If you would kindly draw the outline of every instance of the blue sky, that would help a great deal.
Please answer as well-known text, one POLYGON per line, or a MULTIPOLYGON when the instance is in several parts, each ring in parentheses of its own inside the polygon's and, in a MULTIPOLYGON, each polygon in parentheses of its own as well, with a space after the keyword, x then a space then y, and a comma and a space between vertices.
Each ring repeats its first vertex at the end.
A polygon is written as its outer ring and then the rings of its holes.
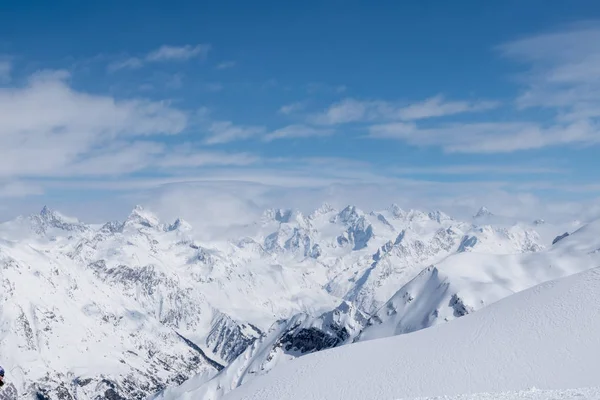
POLYGON ((69 2, 24 1, 0 4, 0 194, 3 198, 0 216, 6 218, 47 204, 89 218, 121 217, 133 203, 146 203, 178 213, 198 205, 210 209, 228 204, 229 209, 243 210, 248 204, 259 207, 274 205, 311 206, 323 201, 364 203, 364 207, 381 207, 394 200, 406 208, 416 206, 471 212, 483 203, 505 214, 528 216, 532 213, 597 213, 600 98, 600 4, 596 1, 448 1, 414 2, 325 0, 296 2, 185 1, 69 2))

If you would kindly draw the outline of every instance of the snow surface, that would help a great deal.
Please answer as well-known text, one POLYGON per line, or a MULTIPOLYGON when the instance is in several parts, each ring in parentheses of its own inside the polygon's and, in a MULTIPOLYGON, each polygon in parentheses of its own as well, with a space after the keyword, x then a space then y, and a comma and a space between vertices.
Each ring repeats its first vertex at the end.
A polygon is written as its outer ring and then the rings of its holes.
POLYGON ((360 334, 360 340, 386 337, 415 331, 471 313, 512 294, 543 282, 600 266, 600 220, 587 224, 546 251, 531 253, 498 255, 494 254, 466 253, 456 254, 443 260, 438 264, 427 268, 395 294, 376 314, 370 321, 371 325, 360 334))
MULTIPOLYGON (((474 395, 466 398, 479 398, 476 393, 495 393, 486 396, 493 399, 545 398, 527 391, 532 388, 555 391, 560 396, 573 395, 579 391, 568 389, 600 387, 600 318, 600 267, 574 275, 544 283, 508 297, 477 312, 454 321, 409 334, 357 343, 301 357, 249 382, 225 396, 226 400, 258 400, 327 399, 334 400, 390 399, 442 396, 474 395)), ((598 389, 580 390, 589 398, 597 398, 598 389)), ((197 399, 191 391, 178 399, 197 399)))
POLYGON ((304 356, 307 352, 286 352, 282 345, 291 336, 303 336, 301 340, 317 343, 324 348, 329 348, 332 340, 338 341, 334 346, 341 346, 354 341, 386 337, 411 332, 467 315, 514 293, 548 280, 596 267, 600 264, 600 230, 600 221, 596 221, 571 235, 563 242, 545 251, 509 255, 462 252, 446 257, 439 265, 426 268, 415 278, 399 290, 368 322, 351 306, 335 319, 344 323, 325 324, 325 317, 311 319, 304 315, 298 315, 275 325, 232 363, 208 382, 204 378, 190 380, 178 388, 169 388, 156 398, 176 398, 182 393, 193 391, 194 395, 206 400, 217 399, 239 386, 299 356, 304 356), (307 334, 300 329, 317 326, 320 331, 307 334), (331 332, 339 332, 342 325, 344 329, 344 341, 331 332))
POLYGON ((347 343, 358 334, 367 322, 367 316, 348 303, 344 302, 337 308, 316 318, 312 318, 305 314, 298 314, 286 320, 278 321, 263 335, 250 346, 238 357, 216 376, 208 381, 205 376, 194 377, 178 387, 169 388, 149 398, 152 399, 167 399, 186 398, 186 393, 193 391, 194 398, 209 400, 217 399, 246 382, 300 356, 347 343))
MULTIPOLYGON (((82 399, 120 395, 130 398, 141 398, 169 386, 180 384, 193 375, 197 385, 215 376, 224 367, 239 382, 301 353, 274 349, 286 334, 290 342, 309 341, 316 351, 332 341, 328 335, 347 337, 338 328, 346 328, 349 341, 362 329, 361 315, 378 311, 394 294, 424 268, 460 253, 518 254, 543 252, 551 243, 538 235, 538 226, 553 232, 551 225, 480 221, 458 221, 439 211, 403 210, 394 205, 385 210, 365 212, 351 205, 339 211, 326 205, 306 215, 295 210, 267 210, 259 220, 244 227, 247 236, 200 243, 194 234, 203 227, 193 227, 182 219, 164 222, 148 210, 137 206, 125 220, 92 226, 45 207, 41 212, 0 224, 0 358, 22 394, 53 395, 64 392, 82 399), (325 323, 339 304, 350 306, 337 317, 340 324, 333 328, 325 323), (254 351, 247 361, 235 360, 254 351), (278 355, 270 361, 261 355, 278 355)), ((561 234, 566 230, 559 226, 549 237, 561 234)))
POLYGON ((564 400, 568 399, 587 400, 596 400, 600 399, 600 387, 594 388, 586 388, 559 390, 541 390, 535 389, 519 391, 488 393, 481 393, 462 395, 450 396, 422 397, 414 399, 397 399, 400 400, 564 400))

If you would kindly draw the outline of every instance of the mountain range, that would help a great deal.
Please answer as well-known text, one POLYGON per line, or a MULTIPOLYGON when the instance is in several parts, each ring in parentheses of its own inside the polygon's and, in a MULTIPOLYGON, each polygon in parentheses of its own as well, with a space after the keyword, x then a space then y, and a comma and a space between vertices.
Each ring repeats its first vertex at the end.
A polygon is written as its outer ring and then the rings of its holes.
POLYGON ((582 245, 586 230, 593 230, 595 225, 554 226, 539 220, 522 223, 499 218, 483 207, 470 221, 459 221, 440 211, 403 210, 394 204, 386 210, 365 212, 352 205, 338 211, 327 204, 306 215, 297 210, 267 209, 259 220, 244 227, 248 235, 211 241, 197 241, 195 232, 203 227, 193 227, 181 218, 166 223, 139 205, 124 220, 90 225, 46 207, 40 212, 0 224, 0 277, 2 284, 0 311, 0 360, 22 398, 55 399, 143 399, 149 397, 171 398, 178 391, 194 389, 197 398, 215 399, 292 359, 325 349, 418 330, 468 314, 534 284, 583 270, 598 262, 596 239, 582 245))

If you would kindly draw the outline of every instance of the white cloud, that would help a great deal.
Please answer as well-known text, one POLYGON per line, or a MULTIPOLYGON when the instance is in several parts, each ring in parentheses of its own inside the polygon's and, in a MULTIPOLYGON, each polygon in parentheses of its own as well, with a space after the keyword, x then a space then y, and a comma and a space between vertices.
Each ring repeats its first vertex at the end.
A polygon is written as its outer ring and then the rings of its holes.
POLYGON ((137 69, 141 68, 144 64, 142 60, 138 58, 134 57, 129 58, 121 61, 116 61, 109 64, 107 68, 111 72, 113 72, 122 69, 137 69))
POLYGON ((499 102, 485 101, 477 102, 455 101, 445 101, 444 96, 438 95, 419 103, 412 104, 406 107, 400 108, 397 112, 398 118, 402 120, 414 120, 428 118, 445 116, 469 112, 483 111, 492 109, 498 106, 499 102))
POLYGON ((146 56, 146 60, 151 62, 162 61, 176 61, 187 60, 196 57, 205 57, 210 49, 211 46, 206 44, 201 44, 193 46, 191 45, 175 46, 164 45, 157 49, 151 52, 146 56))
POLYGON ((244 166, 254 164, 261 161, 260 157, 246 153, 209 152, 196 149, 189 145, 181 145, 167 153, 163 159, 158 161, 158 166, 165 168, 189 168, 205 166, 244 166))
POLYGON ((10 181, 8 182, 0 182, 0 198, 21 198, 27 196, 31 196, 42 195, 44 192, 43 187, 39 185, 21 181, 10 181))
POLYGON ((360 101, 352 98, 347 98, 330 106, 325 112, 316 115, 311 119, 315 124, 330 125, 334 125, 360 121, 371 118, 368 114, 377 109, 379 103, 373 102, 360 101))
POLYGON ((218 64, 217 64, 215 68, 219 70, 228 69, 232 68, 236 66, 236 62, 234 61, 226 61, 218 64))
POLYGON ((211 134, 204 140, 204 144, 211 145, 228 143, 233 141, 251 138, 263 133, 266 128, 259 126, 241 126, 235 125, 230 121, 214 121, 209 126, 207 130, 211 134))
MULTIPOLYGON (((26 85, 21 87, 0 88, 0 177, 50 177, 123 175, 146 169, 156 170, 207 165, 246 165, 258 160, 247 154, 212 153, 200 150, 192 143, 187 145, 187 150, 172 147, 158 139, 162 136, 179 134, 188 126, 188 114, 173 107, 167 102, 150 101, 142 98, 116 100, 109 96, 88 94, 71 88, 68 83, 69 74, 64 71, 40 71, 30 77, 26 85)), ((230 123, 217 123, 212 124, 213 141, 221 141, 254 133, 250 128, 239 129, 230 123)))
POLYGON ((9 61, 4 60, 0 60, 0 83, 8 83, 11 81, 12 63, 9 61))
POLYGON ((61 171, 56 171, 54 175, 81 176, 120 176, 154 167, 157 160, 162 157, 166 150, 165 145, 159 143, 147 141, 138 141, 133 143, 125 142, 113 142, 100 149, 84 155, 77 160, 73 161, 69 168, 61 171))
POLYGON ((287 115, 300 111, 305 108, 306 104, 305 102, 296 102, 294 103, 293 103, 281 106, 279 110, 279 113, 286 115, 287 115))
POLYGON ((516 102, 521 108, 538 107, 560 108, 562 113, 571 114, 572 110, 577 110, 575 118, 587 118, 600 116, 600 22, 596 21, 588 24, 573 26, 561 31, 542 34, 514 41, 498 46, 498 50, 506 57, 523 62, 530 68, 523 80, 527 87, 516 102))
POLYGON ((190 45, 176 46, 164 45, 148 53, 142 57, 130 57, 126 59, 110 63, 107 68, 111 72, 112 72, 122 69, 138 69, 142 67, 147 63, 165 62, 172 61, 185 61, 196 57, 205 58, 210 50, 211 46, 207 44, 200 44, 196 45, 190 45))
POLYGON ((466 164, 464 165, 442 165, 430 167, 412 167, 392 168, 391 172, 401 175, 417 175, 421 174, 440 175, 458 175, 493 174, 510 175, 515 174, 519 175, 542 174, 563 174, 569 171, 563 168, 520 165, 466 164))
POLYGON ((271 141, 279 139, 302 138, 312 137, 327 136, 332 135, 335 131, 332 129, 322 129, 314 128, 309 126, 296 124, 297 125, 291 125, 278 129, 267 134, 263 138, 264 141, 271 141))
POLYGON ((409 121, 437 117, 441 117, 470 112, 477 112, 489 110, 498 106, 499 102, 489 101, 447 101, 441 94, 422 101, 406 105, 380 100, 360 100, 348 98, 331 105, 323 112, 313 116, 310 121, 317 124, 326 125, 333 125, 357 122, 373 121, 377 122, 390 121, 409 121))
POLYGON ((369 128, 370 138, 403 140, 409 144, 419 146, 439 146, 448 152, 471 153, 500 153, 543 148, 543 147, 574 143, 587 145, 600 143, 600 131, 595 124, 585 121, 580 121, 562 125, 557 124, 545 127, 535 123, 523 122, 458 123, 432 128, 419 128, 416 124, 402 123, 394 123, 373 125, 369 128))
MULTIPOLYGON (((296 207, 308 212, 326 202, 340 208, 352 203, 366 210, 386 208, 394 202, 407 209, 414 208, 424 210, 440 209, 454 216, 468 218, 483 204, 497 214, 532 221, 537 218, 543 218, 548 221, 578 218, 589 214, 584 203, 574 203, 570 200, 556 201, 541 198, 528 191, 515 191, 510 182, 480 181, 449 182, 402 179, 393 179, 369 172, 338 177, 335 173, 317 176, 314 168, 305 171, 265 170, 245 168, 206 174, 197 177, 165 179, 158 183, 114 181, 130 194, 130 206, 136 203, 148 204, 171 220, 177 216, 182 216, 194 225, 202 227, 204 232, 211 235, 233 234, 232 226, 250 223, 267 207, 296 207)), ((92 188, 98 182, 86 182, 92 188)), ((124 216, 128 210, 124 208, 121 212, 124 216)))

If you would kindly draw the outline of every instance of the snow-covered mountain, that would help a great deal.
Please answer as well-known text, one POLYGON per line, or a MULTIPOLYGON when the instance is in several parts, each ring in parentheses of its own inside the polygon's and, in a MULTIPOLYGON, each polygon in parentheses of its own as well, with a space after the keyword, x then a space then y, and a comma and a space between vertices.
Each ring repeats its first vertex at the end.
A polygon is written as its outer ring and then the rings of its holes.
POLYGON ((566 276, 600 266, 600 221, 595 221, 579 229, 547 250, 541 252, 503 255, 466 253, 455 255, 425 269, 395 294, 369 321, 369 325, 360 335, 358 340, 366 340, 408 333, 457 318, 471 313, 512 294, 523 290, 542 282, 566 276))
POLYGON ((195 238, 195 228, 182 219, 166 223, 144 208, 136 207, 125 220, 91 226, 45 207, 40 213, 0 224, 0 277, 2 284, 0 311, 0 357, 21 394, 37 394, 52 398, 141 398, 193 377, 195 383, 211 381, 231 386, 296 356, 349 342, 357 336, 366 320, 424 268, 459 254, 539 253, 547 246, 531 224, 491 225, 456 220, 441 212, 405 211, 396 206, 377 212, 364 212, 352 205, 338 211, 326 205, 306 215, 296 210, 267 210, 259 220, 246 228, 247 236, 200 243, 195 238))
MULTIPOLYGON (((594 221, 565 238, 563 242, 543 251, 525 246, 521 247, 522 253, 499 254, 500 245, 483 247, 488 253, 478 253, 465 248, 464 243, 477 236, 464 235, 459 250, 441 260, 438 264, 427 267, 404 286, 365 322, 362 316, 360 324, 354 324, 352 329, 347 330, 345 340, 324 348, 337 347, 354 342, 408 333, 467 315, 514 293, 548 280, 592 268, 600 264, 600 221, 594 221)), ((255 349, 247 352, 209 381, 190 380, 179 388, 169 389, 159 394, 156 399, 174 399, 189 393, 206 400, 213 400, 273 369, 276 363, 283 363, 303 354, 289 354, 282 359, 274 356, 279 352, 278 343, 287 334, 283 323, 255 342, 255 349)), ((521 243, 528 243, 530 234, 516 235, 505 234, 504 238, 519 238, 521 243)), ((326 331, 321 328, 314 337, 329 338, 326 331)), ((472 228, 473 232, 495 232, 487 228, 472 228)), ((319 319, 308 322, 319 327, 319 319)), ((481 235, 488 243, 490 235, 481 235)), ((344 317, 351 320, 352 311, 344 317)), ((294 318, 287 323, 294 325, 294 318)))
MULTIPOLYGON (((600 298, 597 294, 600 289, 600 268, 594 269, 545 283, 507 297, 474 314, 451 322, 408 334, 357 343, 308 355, 281 366, 267 375, 259 377, 224 396, 224 400, 277 400, 314 399, 348 400, 377 399, 412 399, 423 396, 441 396, 445 399, 535 399, 578 398, 597 399, 600 392, 600 357, 600 341, 597 336, 600 331, 600 298)), ((178 399, 197 399, 194 392, 181 393, 178 399)))
POLYGON ((303 313, 295 315, 288 319, 275 322, 269 330, 251 345, 245 351, 223 370, 208 382, 205 375, 200 375, 189 380, 180 386, 167 389, 149 399, 173 399, 183 397, 189 392, 193 393, 193 398, 207 400, 215 400, 256 377, 267 373, 276 367, 300 356, 350 343, 366 325, 368 317, 347 302, 343 302, 339 307, 318 317, 312 317, 303 313))

